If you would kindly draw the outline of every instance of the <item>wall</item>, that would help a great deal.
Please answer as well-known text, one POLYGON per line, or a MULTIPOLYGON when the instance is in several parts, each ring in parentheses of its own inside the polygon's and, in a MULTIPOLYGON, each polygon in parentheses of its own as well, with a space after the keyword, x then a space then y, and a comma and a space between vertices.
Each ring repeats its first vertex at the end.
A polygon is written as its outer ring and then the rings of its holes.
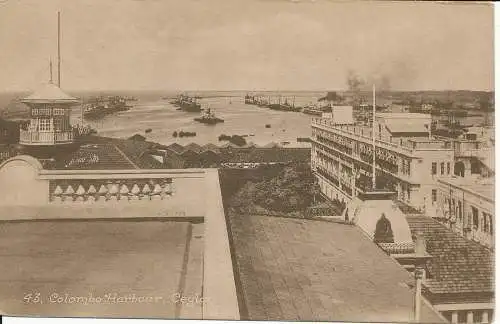
POLYGON ((437 150, 423 150, 415 151, 418 159, 413 161, 411 168, 412 179, 420 183, 420 189, 415 192, 415 196, 410 203, 415 207, 419 206, 427 211, 432 209, 432 189, 436 188, 438 178, 439 179, 450 179, 454 173, 454 154, 452 150, 435 149, 437 150), (432 175, 432 163, 436 162, 436 174, 432 175), (444 163, 444 174, 441 174, 441 163, 444 163), (447 163, 450 163, 450 171, 448 175, 447 163))
POLYGON ((488 247, 494 247, 494 234, 495 222, 494 218, 495 212, 493 200, 482 196, 477 193, 472 189, 454 186, 444 181, 439 181, 437 187, 437 200, 434 205, 435 215, 441 218, 451 219, 451 226, 453 230, 461 235, 478 242, 488 247), (477 217, 474 221, 473 212, 473 207, 478 211, 477 217))
POLYGON ((15 157, 0 164, 0 205, 17 206, 15 205, 28 206, 26 205, 34 206, 48 204, 48 197, 49 181, 38 179, 38 174, 42 167, 40 163, 36 159, 29 157, 15 157))

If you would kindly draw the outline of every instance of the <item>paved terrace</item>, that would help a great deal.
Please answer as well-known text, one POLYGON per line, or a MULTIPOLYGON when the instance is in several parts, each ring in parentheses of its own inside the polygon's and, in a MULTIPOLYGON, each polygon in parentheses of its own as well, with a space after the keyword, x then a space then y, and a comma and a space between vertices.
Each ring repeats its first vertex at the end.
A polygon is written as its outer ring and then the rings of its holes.
MULTIPOLYGON (((233 254, 242 320, 293 320, 368 322, 409 322, 411 318, 413 294, 407 284, 413 282, 412 276, 374 244, 357 227, 327 222, 263 216, 229 214, 233 254)), ((442 318, 423 301, 421 321, 430 323, 444 322, 442 318)))
POLYGON ((166 318, 201 318, 203 303, 184 304, 178 303, 177 293, 189 296, 202 296, 203 224, 194 224, 187 222, 157 221, 50 221, 0 222, 0 309, 10 315, 125 317, 166 318), (113 301, 112 297, 132 298, 136 297, 137 301, 113 301), (104 299, 100 303, 91 301, 91 297, 104 299))

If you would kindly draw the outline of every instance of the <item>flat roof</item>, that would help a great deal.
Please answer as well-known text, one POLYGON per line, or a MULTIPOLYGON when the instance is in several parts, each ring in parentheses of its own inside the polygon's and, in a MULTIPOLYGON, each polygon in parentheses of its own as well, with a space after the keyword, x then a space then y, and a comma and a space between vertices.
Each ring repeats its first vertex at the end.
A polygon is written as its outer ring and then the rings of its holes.
POLYGON ((176 303, 175 294, 179 293, 191 296, 201 295, 202 283, 203 224, 193 224, 188 222, 156 221, 49 221, 0 222, 0 308, 6 315, 53 316, 131 317, 142 318, 200 318, 202 304, 184 305, 176 303))
POLYGON ((446 179, 439 179, 438 181, 442 183, 449 184, 462 189, 469 191, 470 193, 482 196, 487 199, 494 201, 495 188, 494 183, 494 178, 474 179, 469 178, 457 177, 446 179))
MULTIPOLYGON (((229 221, 236 275, 242 320, 303 320, 365 322, 407 322, 411 320, 413 294, 407 284, 414 281, 410 274, 366 237, 357 227, 329 222, 266 216, 229 214, 229 221)), ((432 323, 443 322, 442 318, 423 302, 421 321, 432 323)))

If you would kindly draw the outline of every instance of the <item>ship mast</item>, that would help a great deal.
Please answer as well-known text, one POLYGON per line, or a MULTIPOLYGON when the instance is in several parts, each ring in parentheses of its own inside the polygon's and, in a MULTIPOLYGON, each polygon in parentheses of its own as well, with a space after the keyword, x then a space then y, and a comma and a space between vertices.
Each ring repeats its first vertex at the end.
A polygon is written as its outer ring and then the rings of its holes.
POLYGON ((58 87, 61 87, 61 62, 60 43, 60 12, 58 12, 58 29, 57 42, 58 60, 58 87))
POLYGON ((373 151, 372 156, 372 168, 373 172, 372 177, 372 188, 375 192, 376 186, 376 155, 375 134, 375 121, 376 107, 376 103, 375 84, 373 84, 373 89, 372 87, 373 93, 373 106, 372 127, 372 147, 373 151))

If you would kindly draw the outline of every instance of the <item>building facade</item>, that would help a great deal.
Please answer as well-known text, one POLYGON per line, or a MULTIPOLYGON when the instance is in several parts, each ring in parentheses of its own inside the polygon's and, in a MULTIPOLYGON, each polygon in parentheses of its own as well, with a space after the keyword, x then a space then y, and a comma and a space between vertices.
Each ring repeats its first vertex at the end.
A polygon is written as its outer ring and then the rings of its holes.
POLYGON ((432 202, 436 209, 435 214, 437 219, 454 231, 467 238, 490 248, 494 248, 494 185, 491 178, 471 180, 473 179, 455 178, 438 180, 436 189, 433 189, 433 198, 432 202))
MULTIPOLYGON (((387 189, 397 192, 397 199, 423 212, 431 207, 432 192, 438 179, 444 179, 452 177, 454 173, 454 152, 452 141, 438 140, 429 137, 429 132, 424 125, 430 125, 430 118, 420 118, 412 122, 416 125, 407 133, 400 124, 407 122, 412 116, 408 113, 404 119, 402 114, 397 114, 397 120, 386 114, 378 114, 375 128, 376 188, 381 189, 387 189)), ((359 193, 365 191, 372 186, 373 163, 373 147, 372 128, 350 124, 339 124, 334 120, 326 118, 312 118, 312 142, 311 161, 312 167, 317 175, 322 191, 329 199, 347 202, 359 193)))

